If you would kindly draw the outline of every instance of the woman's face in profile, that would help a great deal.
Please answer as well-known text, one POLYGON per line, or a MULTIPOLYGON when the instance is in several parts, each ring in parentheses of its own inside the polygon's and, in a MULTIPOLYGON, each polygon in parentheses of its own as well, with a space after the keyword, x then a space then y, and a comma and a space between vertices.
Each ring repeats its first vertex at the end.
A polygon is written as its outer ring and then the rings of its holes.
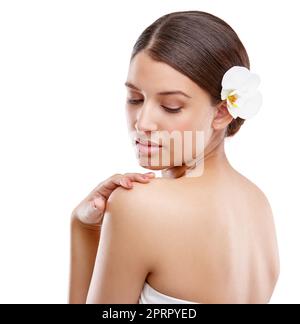
POLYGON ((127 91, 126 110, 126 115, 130 134, 140 165, 150 169, 157 170, 178 165, 182 165, 195 158, 197 154, 203 150, 212 132, 211 126, 215 110, 211 104, 209 95, 195 83, 187 77, 167 64, 153 60, 141 50, 133 59, 130 64, 126 84, 127 91), (150 141, 163 146, 150 148, 144 145, 136 144, 138 138, 142 143, 150 141))

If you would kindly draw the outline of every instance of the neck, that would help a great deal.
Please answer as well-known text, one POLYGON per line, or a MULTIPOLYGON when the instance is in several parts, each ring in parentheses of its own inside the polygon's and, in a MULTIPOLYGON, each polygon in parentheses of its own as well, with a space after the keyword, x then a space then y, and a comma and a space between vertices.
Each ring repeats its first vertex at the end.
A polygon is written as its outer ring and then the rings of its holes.
POLYGON ((224 140, 221 140, 220 142, 205 149, 203 156, 200 158, 196 159, 187 165, 187 164, 180 166, 176 166, 167 168, 161 171, 162 178, 170 178, 193 177, 201 177, 204 173, 208 173, 210 170, 214 170, 218 169, 223 168, 230 165, 225 152, 224 147, 224 140))

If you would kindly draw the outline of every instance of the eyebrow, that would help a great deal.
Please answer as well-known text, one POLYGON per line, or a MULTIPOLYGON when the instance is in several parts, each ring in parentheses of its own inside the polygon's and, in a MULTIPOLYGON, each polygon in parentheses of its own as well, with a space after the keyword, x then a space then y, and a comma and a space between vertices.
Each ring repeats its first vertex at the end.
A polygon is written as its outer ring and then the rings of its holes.
MULTIPOLYGON (((171 91, 167 91, 159 92, 156 94, 161 95, 167 95, 180 94, 188 98, 191 98, 191 96, 190 96, 184 92, 179 90, 173 90, 171 91)), ((125 81, 125 86, 131 88, 135 90, 141 91, 141 90, 131 83, 127 81, 126 83, 125 81)))

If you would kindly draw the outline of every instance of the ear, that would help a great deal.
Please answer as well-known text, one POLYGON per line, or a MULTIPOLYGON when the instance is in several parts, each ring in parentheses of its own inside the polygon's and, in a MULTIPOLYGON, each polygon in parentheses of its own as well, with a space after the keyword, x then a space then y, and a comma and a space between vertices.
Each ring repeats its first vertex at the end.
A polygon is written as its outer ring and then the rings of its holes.
POLYGON ((218 130, 225 129, 229 123, 233 120, 233 118, 228 111, 226 101, 223 101, 215 107, 217 108, 215 116, 212 122, 212 127, 216 130, 218 130))

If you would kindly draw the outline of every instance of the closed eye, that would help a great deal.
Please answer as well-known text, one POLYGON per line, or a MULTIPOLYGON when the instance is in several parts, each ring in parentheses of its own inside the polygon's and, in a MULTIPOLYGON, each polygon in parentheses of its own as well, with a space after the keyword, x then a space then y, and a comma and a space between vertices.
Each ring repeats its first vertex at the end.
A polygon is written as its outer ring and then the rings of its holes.
MULTIPOLYGON (((181 111, 182 107, 174 108, 172 108, 161 105, 162 108, 166 111, 170 113, 177 113, 181 111)), ((143 99, 129 99, 128 98, 127 103, 134 105, 137 105, 143 102, 143 99)))
POLYGON ((162 105, 160 106, 165 110, 170 113, 176 113, 180 112, 182 108, 181 107, 177 108, 169 108, 162 105))

